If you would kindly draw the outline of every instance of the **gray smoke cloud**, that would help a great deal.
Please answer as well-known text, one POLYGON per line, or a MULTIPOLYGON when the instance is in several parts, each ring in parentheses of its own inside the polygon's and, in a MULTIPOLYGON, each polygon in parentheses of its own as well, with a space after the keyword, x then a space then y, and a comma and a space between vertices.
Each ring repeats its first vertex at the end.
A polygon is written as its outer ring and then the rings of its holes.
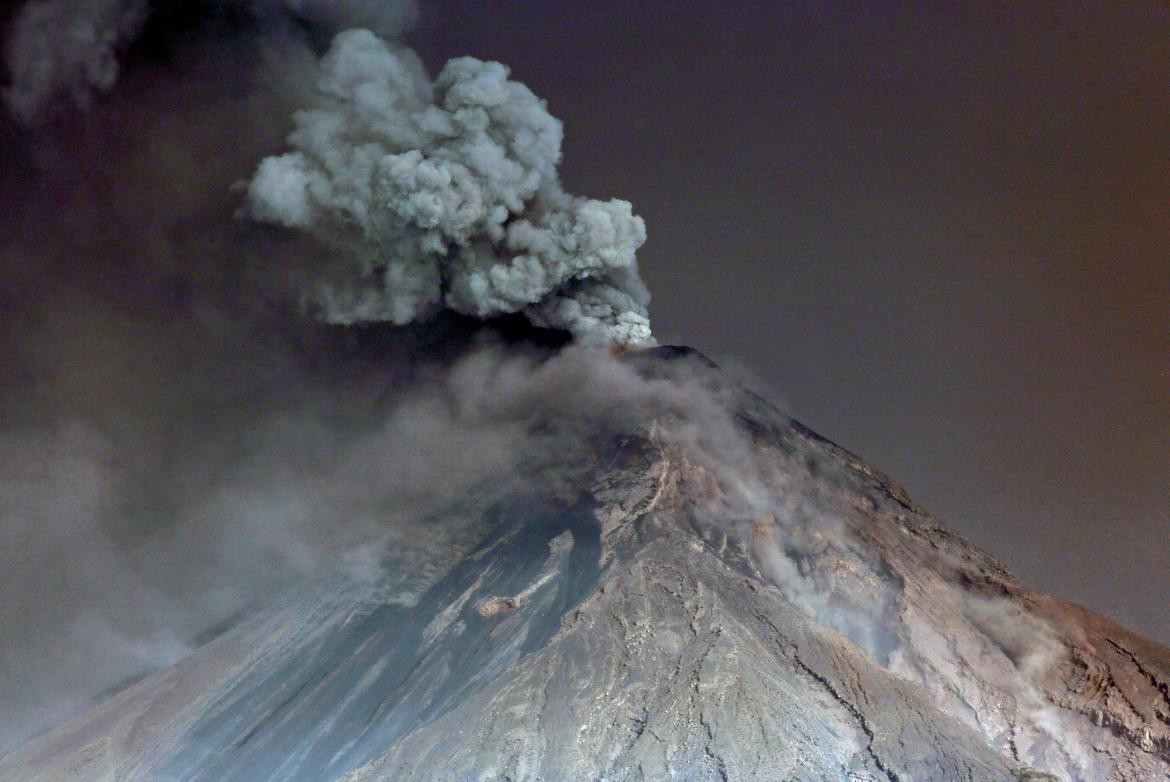
POLYGON ((64 101, 83 108, 88 105, 93 91, 107 91, 114 85, 119 72, 118 51, 136 36, 147 16, 147 0, 36 0, 23 6, 17 14, 4 49, 4 60, 13 83, 4 93, 4 98, 12 111, 23 122, 32 123, 43 117, 55 102, 64 101))
POLYGON ((507 461, 510 448, 489 433, 457 445, 441 414, 396 393, 413 369, 392 359, 358 374, 339 368, 331 356, 345 347, 290 315, 283 265, 300 251, 296 243, 274 242, 234 218, 240 197, 230 187, 283 142, 289 114, 303 97, 298 84, 314 63, 310 41, 270 6, 256 25, 216 36, 184 38, 169 51, 174 60, 131 59, 119 74, 114 57, 129 41, 100 26, 120 17, 113 4, 37 2, 15 13, 5 56, 29 56, 27 70, 9 68, 8 116, 0 116, 0 139, 9 153, 0 187, 0 506, 0 753, 86 704, 101 692, 183 656, 205 629, 262 598, 340 567, 360 572, 365 542, 399 525, 394 508, 411 509, 507 461), (78 63, 105 62, 101 85, 118 87, 101 96, 78 63), (331 492, 319 492, 313 476, 330 476, 331 492))
MULTIPOLYGON (((629 375, 607 351, 582 349, 547 367, 515 350, 477 349, 453 368, 447 353, 469 350, 474 326, 443 315, 383 342, 372 358, 338 330, 296 316, 297 299, 318 294, 321 272, 355 264, 354 240, 321 201, 310 231, 277 230, 236 216, 257 186, 232 189, 305 127, 296 109, 347 115, 348 106, 320 90, 331 54, 316 51, 317 35, 359 23, 371 30, 341 34, 403 62, 422 111, 441 121, 440 92, 462 102, 442 120, 467 136, 395 148, 416 170, 403 177, 403 248, 433 230, 454 232, 482 252, 492 218, 470 218, 469 207, 440 213, 441 227, 418 228, 428 195, 445 198, 428 171, 458 171, 451 198, 476 191, 510 215, 493 224, 529 243, 535 274, 542 263, 591 264, 570 254, 583 247, 604 255, 601 222, 614 207, 564 195, 554 180, 561 126, 498 65, 456 60, 433 87, 412 54, 375 36, 395 37, 414 19, 413 3, 275 1, 205 5, 204 13, 246 9, 256 23, 165 39, 165 59, 135 54, 134 35, 168 35, 154 5, 36 0, 14 14, 3 48, 10 78, 0 136, 12 154, 0 185, 6 208, 0 218, 0 581, 0 754, 116 687, 185 656, 208 629, 253 605, 343 571, 348 579, 384 577, 385 552, 392 551, 386 597, 406 602, 471 542, 458 513, 438 524, 419 521, 482 482, 504 485, 520 460, 573 452, 576 433, 594 429, 629 375), (532 422, 557 408, 562 426, 534 441, 532 422)), ((521 310, 551 326, 565 307, 606 320, 619 300, 583 267, 507 300, 503 281, 479 311, 471 304, 483 291, 467 256, 455 306, 436 300, 430 310, 455 309, 478 316, 521 310)), ((449 265, 428 250, 415 267, 449 265)), ((627 205, 623 225, 642 234, 627 205)))
MULTIPOLYGON (((650 296, 637 271, 636 251, 646 240, 645 226, 626 200, 601 201, 566 194, 557 177, 563 130, 542 101, 499 64, 461 57, 448 63, 432 83, 414 52, 394 41, 417 15, 412 1, 239 0, 262 19, 289 15, 340 32, 314 69, 309 105, 294 114, 289 153, 264 158, 247 186, 245 215, 307 233, 336 254, 303 279, 302 299, 323 321, 340 324, 424 321, 444 309, 479 318, 521 313, 538 326, 567 330, 579 339, 624 345, 653 343, 647 308, 650 296)), ((139 32, 150 11, 146 0, 36 0, 21 8, 4 51, 12 84, 4 95, 11 111, 25 124, 37 123, 65 103, 85 107, 94 91, 110 90, 119 74, 118 55, 139 32)))
MULTIPOLYGON (((119 76, 119 57, 138 35, 151 12, 149 0, 32 0, 19 9, 5 39, 3 53, 11 84, 2 94, 12 114, 25 124, 37 124, 57 108, 87 108, 95 92, 110 91, 119 76)), ((361 27, 387 37, 396 37, 413 24, 418 13, 414 0, 236 0, 235 4, 266 18, 286 14, 333 30, 361 27)))
POLYGON ((432 84, 413 51, 389 44, 365 29, 340 32, 319 64, 314 105, 296 113, 289 143, 293 151, 263 160, 247 188, 249 216, 307 232, 341 252, 346 260, 322 276, 312 296, 325 321, 344 324, 375 321, 403 324, 425 319, 441 308, 481 318, 519 312, 538 325, 568 330, 578 337, 632 345, 652 341, 647 311, 648 293, 638 276, 635 252, 646 239, 645 226, 625 200, 599 201, 565 194, 557 176, 563 129, 541 101, 500 64, 462 57, 448 63, 432 84))

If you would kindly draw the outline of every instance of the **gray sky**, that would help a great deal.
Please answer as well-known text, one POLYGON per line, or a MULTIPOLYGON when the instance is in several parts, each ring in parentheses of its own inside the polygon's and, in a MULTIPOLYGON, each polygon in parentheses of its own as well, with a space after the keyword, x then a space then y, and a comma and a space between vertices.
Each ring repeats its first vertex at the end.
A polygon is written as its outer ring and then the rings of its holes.
POLYGON ((890 473, 942 519, 1002 559, 1029 584, 1094 608, 1163 642, 1170 642, 1170 144, 1170 5, 1151 3, 973 3, 965 11, 938 4, 619 2, 559 3, 438 0, 427 4, 413 41, 434 71, 447 57, 464 54, 502 60, 566 122, 564 181, 572 192, 630 199, 647 222, 651 238, 640 256, 658 336, 749 366, 801 420, 890 473))

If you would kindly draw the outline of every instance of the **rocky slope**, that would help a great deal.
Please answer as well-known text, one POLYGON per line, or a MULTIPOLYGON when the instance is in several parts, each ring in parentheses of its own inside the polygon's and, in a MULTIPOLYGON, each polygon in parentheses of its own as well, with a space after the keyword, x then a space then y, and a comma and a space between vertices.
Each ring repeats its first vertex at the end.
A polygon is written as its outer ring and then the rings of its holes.
POLYGON ((156 673, 0 761, 2 780, 782 780, 1021 780, 1170 780, 1170 651, 1077 606, 1027 590, 991 557, 941 526, 881 474, 725 380, 717 369, 689 350, 659 349, 626 358, 644 377, 686 376, 711 389, 729 424, 701 442, 673 415, 631 416, 620 425, 588 433, 572 457, 536 459, 515 481, 484 487, 427 523, 462 522, 461 553, 409 585, 390 580, 374 587, 336 583, 320 586, 243 622, 173 668, 156 673))

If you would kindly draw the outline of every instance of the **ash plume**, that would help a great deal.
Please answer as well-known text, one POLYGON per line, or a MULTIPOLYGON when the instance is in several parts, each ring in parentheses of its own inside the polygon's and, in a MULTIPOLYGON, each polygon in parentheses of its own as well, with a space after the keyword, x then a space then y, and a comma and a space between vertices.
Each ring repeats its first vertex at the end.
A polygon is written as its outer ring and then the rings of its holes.
MULTIPOLYGON (((414 52, 393 40, 415 17, 413 2, 254 0, 240 4, 263 20, 285 13, 338 33, 311 73, 295 77, 313 82, 308 105, 294 114, 289 152, 264 158, 247 185, 246 216, 308 233, 333 250, 333 257, 305 282, 302 298, 324 322, 343 324, 385 322, 399 325, 428 319, 444 309, 479 318, 522 313, 537 326, 567 330, 578 338, 624 345, 653 343, 647 309, 649 294, 637 272, 636 252, 646 239, 645 225, 625 200, 602 201, 566 194, 557 177, 563 127, 540 100, 501 64, 460 57, 448 63, 432 83, 414 52)), ((13 85, 5 93, 11 111, 26 124, 42 119, 65 98, 84 108, 93 91, 111 89, 119 71, 117 55, 136 35, 151 11, 144 0, 103 0, 98 3, 38 0, 21 8, 5 49, 13 85)))
POLYGON ((635 252, 645 240, 645 227, 627 202, 586 199, 565 194, 557 177, 563 128, 531 90, 512 80, 505 66, 465 57, 450 61, 432 84, 412 51, 388 44, 365 29, 339 33, 318 66, 314 106, 296 112, 289 153, 264 159, 248 186, 249 216, 311 233, 344 254, 345 260, 324 277, 313 296, 324 320, 336 323, 383 321, 401 324, 423 319, 444 308, 479 318, 521 312, 537 325, 568 330, 576 336, 633 345, 649 342, 648 293, 638 277, 635 252))
MULTIPOLYGON (((259 601, 340 570, 363 580, 387 547, 401 555, 393 566, 402 600, 464 545, 458 522, 420 526, 415 521, 488 476, 507 477, 530 444, 531 410, 549 411, 548 394, 575 399, 601 415, 614 378, 606 355, 542 374, 518 352, 473 351, 477 362, 453 372, 450 354, 473 349, 480 317, 523 312, 534 322, 609 341, 645 341, 645 294, 632 265, 643 224, 624 206, 568 197, 555 181, 561 125, 499 65, 458 59, 432 85, 413 53, 393 41, 414 20, 414 3, 280 0, 194 4, 172 22, 168 3, 33 0, 11 15, 3 44, 8 78, 0 138, 13 154, 0 186, 7 208, 0 222, 0 555, 0 753, 83 707, 101 693, 181 658, 207 628, 259 601), (327 169, 326 138, 311 140, 333 117, 382 147, 400 178, 377 184, 402 201, 400 218, 383 203, 365 204, 382 233, 370 240, 342 218, 345 168, 327 169), (363 336, 298 316, 301 300, 336 322, 358 320, 319 307, 341 278, 358 280, 365 261, 401 271, 400 289, 383 273, 368 293, 378 314, 397 301, 395 322, 427 320, 382 341, 374 358, 354 346, 363 336), (303 159, 305 176, 336 177, 326 195, 281 191, 260 174, 290 170, 288 153, 303 159), (237 214, 277 209, 281 198, 304 198, 304 232, 273 229, 237 214), (400 116, 345 102, 366 95, 422 113, 400 116), (361 254, 377 244, 419 254, 381 260, 361 254), (392 121, 418 135, 413 148, 380 124, 392 121), (437 274, 442 295, 410 287, 437 274), (356 24, 324 52, 318 40, 356 24), (515 258, 487 262, 512 240, 515 258), (291 127, 294 152, 279 154, 291 127), (397 66, 403 81, 383 80, 397 66)), ((566 428, 559 451, 585 423, 566 428)))

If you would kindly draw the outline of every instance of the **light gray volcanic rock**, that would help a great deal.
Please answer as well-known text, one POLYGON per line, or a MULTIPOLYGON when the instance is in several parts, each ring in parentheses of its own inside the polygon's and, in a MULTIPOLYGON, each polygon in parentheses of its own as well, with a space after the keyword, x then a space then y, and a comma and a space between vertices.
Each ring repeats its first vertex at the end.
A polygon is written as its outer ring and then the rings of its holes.
MULTIPOLYGON (((585 457, 534 465, 524 481, 489 488, 444 513, 469 520, 466 552, 404 600, 400 592, 328 585, 247 620, 172 668, 158 672, 0 761, 2 780, 659 780, 1046 780, 1170 780, 1170 651, 1077 606, 1026 590, 994 559, 940 525, 883 476, 743 390, 725 396, 743 453, 718 465, 669 434, 673 422, 657 418, 593 436, 585 457), (731 495, 755 497, 749 513, 731 495)), ((720 372, 690 350, 660 348, 628 358, 647 376, 681 367, 726 387, 720 372)))

